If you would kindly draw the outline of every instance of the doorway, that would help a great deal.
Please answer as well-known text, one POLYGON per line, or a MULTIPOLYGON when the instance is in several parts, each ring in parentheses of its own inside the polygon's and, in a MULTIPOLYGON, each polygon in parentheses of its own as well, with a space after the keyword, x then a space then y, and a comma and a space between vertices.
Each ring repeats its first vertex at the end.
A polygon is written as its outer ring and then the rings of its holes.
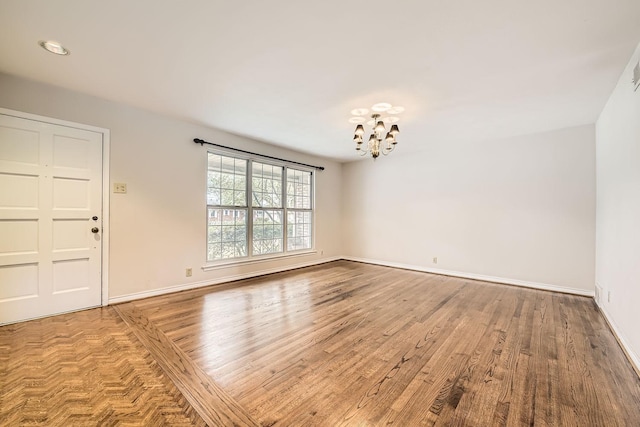
POLYGON ((0 109, 0 324, 4 324, 94 307, 106 304, 106 267, 108 211, 108 130, 8 110, 0 109))

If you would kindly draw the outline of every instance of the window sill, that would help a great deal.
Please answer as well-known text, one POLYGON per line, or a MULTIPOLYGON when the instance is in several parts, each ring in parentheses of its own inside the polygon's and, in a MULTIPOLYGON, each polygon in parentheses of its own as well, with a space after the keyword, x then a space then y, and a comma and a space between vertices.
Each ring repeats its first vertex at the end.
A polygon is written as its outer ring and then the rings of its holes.
POLYGON ((315 250, 307 250, 305 251, 295 252, 291 253, 270 255, 243 260, 238 260, 224 261, 207 264, 201 267, 204 272, 213 270, 231 267, 256 264, 278 260, 298 257, 312 255, 318 252, 315 250))

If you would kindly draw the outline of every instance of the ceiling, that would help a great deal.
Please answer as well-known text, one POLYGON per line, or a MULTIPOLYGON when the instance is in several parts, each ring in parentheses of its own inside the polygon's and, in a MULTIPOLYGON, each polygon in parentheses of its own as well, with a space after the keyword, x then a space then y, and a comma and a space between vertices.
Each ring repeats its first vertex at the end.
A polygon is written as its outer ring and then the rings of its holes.
POLYGON ((640 39, 640 0, 414 0, 379 1, 329 0, 314 2, 287 0, 190 0, 186 1, 138 0, 0 0, 0 71, 119 102, 258 139, 262 141, 344 161, 357 159, 352 140, 354 125, 349 123, 351 109, 384 102, 402 106, 398 151, 410 153, 429 149, 430 144, 503 137, 594 123, 640 39), (72 53, 64 58, 47 53, 36 44, 43 39, 60 40, 72 53))

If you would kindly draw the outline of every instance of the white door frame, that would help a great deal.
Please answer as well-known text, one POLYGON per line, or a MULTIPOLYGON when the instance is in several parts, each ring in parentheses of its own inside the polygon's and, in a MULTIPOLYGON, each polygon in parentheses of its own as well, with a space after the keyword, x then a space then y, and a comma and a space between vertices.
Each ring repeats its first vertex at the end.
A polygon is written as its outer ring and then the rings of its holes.
POLYGON ((101 263, 101 306, 107 306, 109 301, 108 294, 109 263, 110 219, 110 182, 109 178, 110 164, 110 133, 109 129, 102 128, 33 114, 19 111, 12 110, 0 107, 0 114, 25 119, 84 130, 102 134, 102 233, 101 243, 102 247, 101 254, 102 258, 101 263))

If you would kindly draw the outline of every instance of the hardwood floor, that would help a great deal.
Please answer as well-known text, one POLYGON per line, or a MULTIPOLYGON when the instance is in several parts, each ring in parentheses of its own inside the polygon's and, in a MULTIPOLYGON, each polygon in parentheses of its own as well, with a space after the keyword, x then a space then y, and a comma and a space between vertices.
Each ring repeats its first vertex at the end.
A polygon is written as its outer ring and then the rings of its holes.
MULTIPOLYGON (((127 352, 115 362, 103 357, 98 364, 119 364, 137 357, 143 362, 112 374, 126 376, 149 368, 162 396, 175 396, 177 389, 191 405, 177 401, 175 410, 193 424, 285 426, 445 425, 490 426, 640 426, 640 382, 591 299, 344 261, 336 262, 218 286, 140 300, 97 311, 127 339, 127 352), (115 311, 129 327, 115 318, 115 311)), ((0 420, 26 420, 26 407, 36 408, 55 426, 55 416, 75 411, 72 397, 68 406, 44 405, 42 400, 29 403, 28 386, 38 388, 86 369, 93 373, 97 368, 82 360, 98 360, 93 353, 101 350, 52 339, 37 322, 55 322, 49 319, 0 328, 0 420), (35 385, 30 377, 41 362, 48 366, 35 385), (47 360, 57 350, 62 356, 47 360)), ((102 318, 92 321, 95 332, 75 332, 79 321, 85 329, 90 311, 68 315, 57 333, 103 342, 107 339, 98 331, 102 318)), ((179 425, 170 418, 154 418, 153 425, 179 425)), ((141 374, 137 385, 148 392, 146 375, 141 374)), ((66 389, 50 385, 53 395, 69 393, 66 389)), ((83 402, 84 414, 100 411, 83 402)), ((87 383, 73 389, 78 399, 87 383)), ((120 387, 117 380, 109 378, 109 386, 120 387)), ((135 401, 150 399, 146 393, 135 401)))

